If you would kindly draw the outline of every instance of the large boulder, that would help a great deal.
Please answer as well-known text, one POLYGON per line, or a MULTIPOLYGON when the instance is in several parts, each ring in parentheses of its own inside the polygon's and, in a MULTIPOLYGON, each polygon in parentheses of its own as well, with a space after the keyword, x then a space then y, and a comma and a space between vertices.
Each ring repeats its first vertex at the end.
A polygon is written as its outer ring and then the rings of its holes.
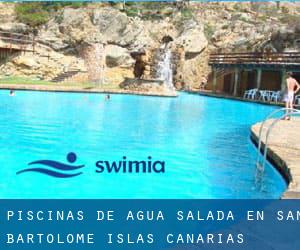
POLYGON ((131 51, 138 51, 143 50, 147 48, 151 48, 154 46, 155 42, 149 31, 149 28, 148 23, 138 19, 132 19, 125 29, 120 37, 117 41, 117 42, 120 46, 124 46, 128 47, 131 51))
POLYGON ((29 27, 26 24, 14 22, 8 22, 6 23, 1 23, 0 26, 0 31, 8 32, 19 33, 25 33, 29 31, 29 27))
POLYGON ((34 69, 38 67, 38 62, 31 57, 33 56, 27 55, 19 57, 13 59, 12 61, 16 66, 30 68, 30 69, 34 69))
POLYGON ((182 32, 178 38, 176 39, 176 43, 182 45, 183 45, 184 49, 186 53, 192 53, 190 54, 200 53, 207 47, 208 43, 206 36, 205 38, 204 30, 204 26, 198 23, 193 20, 190 20, 184 24, 184 27, 182 32))
POLYGON ((273 32, 270 39, 271 44, 275 47, 277 51, 282 51, 286 48, 299 50, 300 30, 298 26, 297 25, 293 27, 284 26, 273 32))
POLYGON ((87 11, 86 10, 81 8, 77 9, 71 8, 65 8, 62 13, 62 16, 58 19, 62 19, 57 21, 63 26, 70 26, 74 28, 78 28, 83 27, 83 23, 84 23, 89 19, 89 15, 87 11))
POLYGON ((54 32, 50 30, 45 29, 45 30, 40 31, 37 38, 37 41, 42 44, 46 45, 57 51, 62 50, 63 50, 69 47, 69 44, 66 42, 64 42, 62 35, 58 33, 54 32))
POLYGON ((67 55, 53 51, 49 51, 44 47, 36 47, 36 53, 23 53, 13 58, 8 62, 0 66, 0 74, 18 76, 43 79, 50 80, 65 71, 74 69, 83 71, 87 71, 83 60, 75 56, 67 55))
POLYGON ((106 57, 106 65, 109 67, 115 67, 119 66, 124 67, 132 67, 134 63, 134 61, 132 57, 130 55, 127 49, 114 45, 107 45, 105 49, 106 57))
POLYGON ((93 12, 91 17, 92 23, 96 28, 98 32, 102 34, 106 41, 112 41, 119 40, 123 33, 126 29, 129 19, 125 14, 116 9, 105 7, 106 8, 95 9, 93 12))
POLYGON ((103 42, 103 38, 99 32, 97 32, 97 27, 92 24, 91 19, 89 13, 86 9, 82 8, 77 9, 69 8, 65 8, 62 13, 60 17, 56 17, 59 19, 59 32, 64 36, 64 40, 73 45, 84 42, 103 42))
POLYGON ((143 94, 157 95, 162 96, 170 96, 174 97, 178 94, 173 90, 168 89, 164 83, 162 81, 158 80, 149 80, 133 78, 128 78, 126 77, 123 82, 122 81, 119 85, 121 89, 132 91, 143 94))
POLYGON ((188 88, 195 88, 199 86, 200 85, 200 81, 203 76, 207 76, 208 72, 210 71, 210 67, 207 63, 209 55, 209 51, 204 51, 204 52, 193 58, 189 60, 185 60, 183 63, 182 68, 182 72, 181 72, 183 79, 184 85, 188 88))

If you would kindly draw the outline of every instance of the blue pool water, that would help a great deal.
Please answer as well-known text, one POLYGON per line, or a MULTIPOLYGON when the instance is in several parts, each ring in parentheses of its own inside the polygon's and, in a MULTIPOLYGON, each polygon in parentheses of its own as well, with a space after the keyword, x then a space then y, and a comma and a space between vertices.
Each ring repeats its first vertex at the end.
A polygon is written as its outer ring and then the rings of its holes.
POLYGON ((268 165, 264 178, 263 189, 255 187, 255 163, 256 151, 249 138, 249 129, 252 124, 261 120, 275 107, 187 94, 182 94, 177 98, 166 98, 125 95, 112 95, 110 101, 105 101, 103 94, 46 93, 48 92, 16 92, 16 96, 10 97, 7 91, 0 91, 0 150, 1 179, 0 184, 0 198, 278 198, 286 187, 284 180, 272 166, 268 165), (95 162, 101 160, 118 161, 124 156, 131 160, 146 160, 149 155, 155 160, 166 161, 166 174, 122 174, 96 173, 95 162), (27 168, 29 162, 48 159, 66 163, 66 155, 70 152, 75 152, 78 158, 75 165, 84 164, 83 174, 73 178, 61 179, 33 172, 16 175, 17 171, 27 168))

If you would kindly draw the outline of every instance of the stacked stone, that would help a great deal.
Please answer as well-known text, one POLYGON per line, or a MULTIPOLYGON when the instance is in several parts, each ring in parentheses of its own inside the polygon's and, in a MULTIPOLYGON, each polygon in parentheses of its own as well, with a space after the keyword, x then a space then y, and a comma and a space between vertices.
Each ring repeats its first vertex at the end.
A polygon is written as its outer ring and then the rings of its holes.
POLYGON ((105 80, 104 74, 105 70, 105 45, 100 43, 96 43, 94 44, 88 45, 83 48, 81 52, 85 62, 88 72, 89 81, 95 83, 99 85, 103 84, 105 80))

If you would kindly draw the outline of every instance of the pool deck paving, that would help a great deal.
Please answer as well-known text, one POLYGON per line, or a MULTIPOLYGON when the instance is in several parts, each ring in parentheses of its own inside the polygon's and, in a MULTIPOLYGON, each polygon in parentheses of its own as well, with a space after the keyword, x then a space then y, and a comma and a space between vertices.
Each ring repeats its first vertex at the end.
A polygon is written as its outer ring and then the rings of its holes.
MULTIPOLYGON (((284 194, 282 195, 282 199, 300 199, 300 117, 292 117, 291 121, 281 120, 275 125, 271 131, 268 141, 268 158, 275 166, 281 173, 288 183, 288 187, 284 194)), ((256 144, 258 143, 259 131, 262 123, 257 123, 251 127, 251 137, 256 144)), ((270 118, 266 123, 262 131, 262 147, 264 150, 267 129, 274 120, 270 118)))
POLYGON ((41 85, 19 84, 1 84, 0 89, 5 90, 10 90, 33 91, 37 91, 58 92, 62 92, 85 93, 94 93, 117 94, 125 94, 142 95, 147 96, 170 97, 177 97, 178 95, 175 91, 167 92, 161 93, 163 92, 149 91, 138 91, 122 89, 110 89, 91 87, 74 86, 70 85, 70 86, 41 85))

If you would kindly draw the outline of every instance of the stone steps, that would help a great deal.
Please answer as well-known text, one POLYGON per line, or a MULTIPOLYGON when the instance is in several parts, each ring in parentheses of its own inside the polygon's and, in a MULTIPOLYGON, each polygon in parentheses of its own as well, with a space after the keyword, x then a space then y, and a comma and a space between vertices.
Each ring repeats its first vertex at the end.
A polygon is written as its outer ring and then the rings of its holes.
POLYGON ((79 70, 70 70, 66 72, 64 72, 62 73, 52 79, 51 82, 64 82, 66 80, 71 78, 77 74, 83 72, 79 70))

